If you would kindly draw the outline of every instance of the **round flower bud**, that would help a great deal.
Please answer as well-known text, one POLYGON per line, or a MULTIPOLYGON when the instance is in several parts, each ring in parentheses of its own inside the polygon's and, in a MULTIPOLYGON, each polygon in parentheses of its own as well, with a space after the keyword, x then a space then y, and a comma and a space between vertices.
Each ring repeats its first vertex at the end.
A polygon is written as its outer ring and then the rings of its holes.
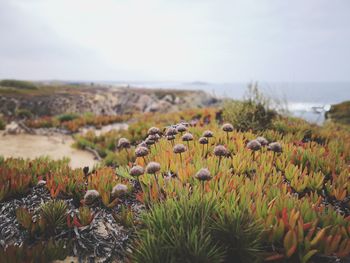
POLYGON ((269 145, 268 144, 268 142, 266 138, 262 137, 257 137, 256 140, 263 146, 269 145))
POLYGON ((143 147, 147 148, 148 146, 145 141, 142 141, 140 144, 139 143, 137 147, 143 147))
POLYGON ((84 201, 86 205, 90 205, 94 203, 94 201, 96 201, 99 197, 100 196, 98 192, 99 191, 93 190, 87 190, 84 196, 84 201))
POLYGON ((226 132, 232 132, 234 129, 233 125, 229 123, 225 123, 222 127, 222 130, 226 132))
POLYGON ((217 145, 214 149, 214 154, 217 156, 221 156, 219 157, 226 156, 228 152, 225 146, 221 145, 217 145))
POLYGON ((247 147, 249 149, 253 151, 257 151, 261 149, 261 144, 256 140, 252 140, 248 142, 247 147))
POLYGON ((206 137, 202 137, 200 138, 199 139, 199 143, 202 144, 208 144, 208 139, 206 137))
POLYGON ((202 136, 208 138, 210 138, 214 136, 213 132, 209 130, 205 130, 207 131, 204 131, 202 136))
POLYGON ((173 127, 169 127, 166 132, 166 135, 169 136, 174 136, 178 133, 176 129, 173 127))
POLYGON ((127 149, 125 148, 130 148, 130 143, 128 139, 124 138, 120 138, 117 145, 118 148, 123 148, 127 149))
POLYGON ((149 127, 148 134, 149 135, 153 135, 161 133, 160 132, 159 128, 155 127, 151 127, 150 129, 149 127))
POLYGON ((173 152, 177 154, 179 154, 185 152, 187 150, 185 146, 186 145, 180 144, 178 144, 173 147, 173 152))
POLYGON ((149 174, 153 174, 157 173, 160 169, 160 164, 156 162, 150 162, 146 167, 146 172, 149 174))
POLYGON ((143 157, 148 155, 149 153, 149 152, 148 148, 140 146, 136 148, 135 151, 135 156, 138 157, 143 157))
POLYGON ((176 129, 178 133, 179 132, 182 133, 186 131, 187 129, 185 125, 181 124, 179 124, 176 129))
POLYGON ((193 139, 193 135, 190 133, 186 133, 182 136, 182 140, 185 141, 192 141, 193 139))
POLYGON ((270 143, 268 147, 268 149, 276 153, 281 153, 282 151, 282 147, 280 143, 278 142, 272 142, 274 143, 270 143))
POLYGON ((133 166, 130 170, 130 172, 129 172, 131 176, 136 177, 140 176, 144 174, 144 168, 142 166, 136 165, 137 166, 133 166))
POLYGON ((113 197, 118 197, 128 192, 128 187, 124 184, 116 184, 118 185, 114 186, 111 193, 113 197))
POLYGON ((203 168, 201 169, 196 173, 195 178, 201 181, 207 181, 211 179, 212 178, 211 175, 210 171, 206 168, 203 168))
POLYGON ((147 138, 156 142, 157 141, 161 138, 160 137, 158 134, 152 134, 154 135, 149 135, 147 138))
POLYGON ((145 141, 146 145, 151 146, 149 145, 154 145, 155 143, 155 141, 149 138, 145 138, 147 139, 145 141))

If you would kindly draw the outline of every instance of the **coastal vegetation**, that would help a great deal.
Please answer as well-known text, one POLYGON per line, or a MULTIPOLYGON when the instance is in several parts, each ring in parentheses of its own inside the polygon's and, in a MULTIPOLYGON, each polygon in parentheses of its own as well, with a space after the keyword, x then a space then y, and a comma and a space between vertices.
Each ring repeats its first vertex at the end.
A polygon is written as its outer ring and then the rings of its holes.
POLYGON ((270 109, 258 92, 256 96, 238 104, 231 102, 226 103, 223 109, 207 108, 162 114, 152 113, 110 117, 104 116, 67 114, 48 118, 48 126, 43 119, 26 122, 30 127, 63 127, 73 132, 79 129, 68 126, 100 125, 114 121, 129 122, 128 130, 113 130, 99 136, 92 131, 74 136, 78 149, 94 149, 103 161, 92 169, 83 166, 77 169, 70 168, 66 159, 57 161, 46 158, 31 160, 0 158, 0 227, 9 231, 2 231, 0 235, 1 242, 0 255, 4 262, 28 262, 49 261, 74 255, 82 259, 93 257, 109 261, 116 259, 129 262, 329 262, 350 259, 350 132, 345 126, 330 122, 320 126, 310 124, 303 120, 282 115, 270 109))

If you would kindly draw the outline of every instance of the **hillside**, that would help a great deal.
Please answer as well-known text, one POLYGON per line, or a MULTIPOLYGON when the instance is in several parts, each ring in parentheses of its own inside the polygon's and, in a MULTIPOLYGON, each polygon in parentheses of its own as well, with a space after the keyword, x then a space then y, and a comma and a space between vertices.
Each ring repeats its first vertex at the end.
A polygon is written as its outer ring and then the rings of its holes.
POLYGON ((96 115, 104 114, 108 115, 123 114, 137 111, 142 112, 168 112, 197 107, 201 108, 213 105, 218 102, 217 99, 201 91, 178 90, 164 89, 150 89, 115 87, 109 87, 100 85, 53 83, 32 83, 13 81, 0 81, 0 113, 6 116, 15 116, 17 111, 25 111, 29 114, 36 116, 49 116, 56 115, 68 112, 81 114, 88 112, 92 113, 96 115))

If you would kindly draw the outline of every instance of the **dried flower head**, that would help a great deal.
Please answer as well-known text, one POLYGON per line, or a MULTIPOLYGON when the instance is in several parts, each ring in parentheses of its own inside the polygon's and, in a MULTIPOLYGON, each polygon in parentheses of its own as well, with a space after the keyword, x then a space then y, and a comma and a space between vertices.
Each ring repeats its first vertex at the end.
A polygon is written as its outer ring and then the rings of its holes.
POLYGON ((146 145, 151 146, 149 145, 154 145, 155 143, 155 141, 149 138, 145 138, 147 139, 145 141, 146 145))
POLYGON ((257 137, 256 140, 262 145, 260 146, 264 146, 268 145, 268 140, 266 138, 262 137, 257 137))
POLYGON ((139 143, 137 147, 143 147, 147 148, 148 146, 145 141, 142 141, 140 144, 139 143))
POLYGON ((87 190, 84 196, 84 201, 86 205, 90 205, 94 203, 99 197, 100 196, 98 192, 99 191, 93 190, 87 190))
POLYGON ((166 135, 169 136, 174 136, 178 133, 176 129, 173 127, 169 127, 166 132, 166 135))
POLYGON ((120 184, 120 183, 116 185, 115 185, 112 190, 111 194, 113 195, 111 196, 118 197, 127 193, 128 191, 128 187, 124 184, 120 184))
POLYGON ((199 143, 205 145, 203 144, 208 144, 208 139, 206 137, 203 137, 199 138, 199 143))
POLYGON ((182 140, 185 141, 192 141, 194 139, 192 134, 190 133, 186 133, 182 136, 182 140))
POLYGON ((229 123, 225 123, 222 127, 222 130, 226 132, 232 132, 234 129, 233 125, 229 123))
POLYGON ((182 133, 186 131, 187 129, 187 127, 185 125, 181 124, 179 124, 176 129, 178 133, 179 132, 182 133))
POLYGON ((135 156, 138 157, 143 157, 148 155, 149 153, 149 152, 148 148, 142 146, 138 146, 135 150, 135 156))
POLYGON ((46 185, 46 181, 44 180, 39 180, 37 184, 38 187, 42 187, 42 186, 46 185))
POLYGON ((214 153, 215 155, 220 157, 225 156, 229 153, 228 152, 225 146, 221 145, 217 145, 214 149, 214 153))
POLYGON ((167 141, 168 140, 170 141, 175 140, 175 136, 173 135, 168 135, 167 137, 167 141))
POLYGON ((201 169, 196 173, 195 178, 201 181, 207 181, 211 179, 212 178, 211 175, 210 171, 206 168, 203 168, 201 169))
POLYGON ((157 141, 161 138, 160 137, 158 134, 153 134, 155 135, 149 135, 147 138, 156 142, 157 141))
POLYGON ((160 164, 156 162, 150 162, 146 167, 146 172, 149 174, 153 174, 157 173, 160 169, 160 164))
POLYGON ((177 154, 185 152, 187 149, 185 145, 181 144, 178 144, 173 147, 173 152, 177 154))
POLYGON ((124 138, 120 138, 118 141, 117 147, 120 148, 125 149, 130 148, 130 141, 128 139, 124 138))
POLYGON ((210 138, 214 136, 213 132, 209 130, 207 130, 203 132, 202 136, 208 138, 210 138))
POLYGON ((142 166, 136 165, 137 166, 133 166, 130 170, 130 172, 129 172, 131 176, 136 177, 140 176, 144 174, 144 168, 142 166))
POLYGON ((272 142, 274 143, 270 143, 268 147, 268 150, 270 150, 276 153, 281 153, 283 151, 282 148, 281 144, 278 142, 272 142))
POLYGON ((261 149, 261 143, 260 145, 259 141, 255 140, 252 140, 248 142, 247 147, 249 149, 253 151, 257 151, 261 149))
POLYGON ((150 129, 149 127, 148 134, 148 135, 152 135, 159 134, 160 133, 160 129, 156 127, 151 127, 150 129))

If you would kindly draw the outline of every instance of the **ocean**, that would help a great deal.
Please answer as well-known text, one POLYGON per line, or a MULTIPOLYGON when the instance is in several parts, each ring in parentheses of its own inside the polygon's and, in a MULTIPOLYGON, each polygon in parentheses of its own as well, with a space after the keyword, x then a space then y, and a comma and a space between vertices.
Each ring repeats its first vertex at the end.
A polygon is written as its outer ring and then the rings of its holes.
MULTIPOLYGON (((303 118, 310 122, 320 124, 324 122, 324 117, 325 111, 329 109, 331 104, 339 103, 350 99, 350 82, 285 82, 281 83, 273 82, 259 82, 258 87, 264 94, 274 99, 282 101, 292 115, 303 118)), ((119 85, 128 85, 133 87, 152 88, 163 88, 186 89, 203 90, 219 98, 243 99, 248 87, 249 83, 218 83, 196 82, 109 82, 110 84, 119 85)))

